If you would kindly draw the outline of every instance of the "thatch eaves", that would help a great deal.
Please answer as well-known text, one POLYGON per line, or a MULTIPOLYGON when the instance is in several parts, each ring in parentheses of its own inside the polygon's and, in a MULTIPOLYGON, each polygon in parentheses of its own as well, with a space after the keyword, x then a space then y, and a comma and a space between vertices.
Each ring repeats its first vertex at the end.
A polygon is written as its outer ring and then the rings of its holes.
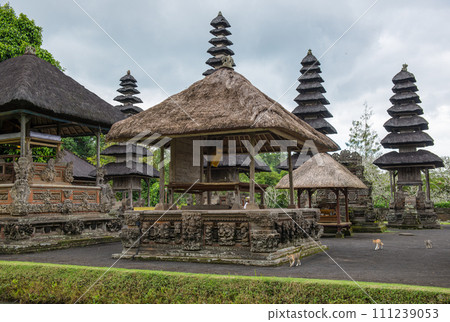
MULTIPOLYGON (((367 189, 367 187, 358 177, 353 174, 344 166, 335 160, 329 155, 325 153, 319 153, 311 158, 293 172, 294 189, 319 189, 344 188, 367 189)), ((289 175, 285 175, 274 188, 279 189, 289 189, 289 175)))
POLYGON ((442 159, 438 156, 426 150, 418 149, 420 150, 409 152, 404 152, 400 153, 396 151, 389 152, 376 159, 373 163, 382 169, 397 168, 400 166, 405 167, 428 167, 432 168, 437 167, 443 167, 444 165, 442 159))

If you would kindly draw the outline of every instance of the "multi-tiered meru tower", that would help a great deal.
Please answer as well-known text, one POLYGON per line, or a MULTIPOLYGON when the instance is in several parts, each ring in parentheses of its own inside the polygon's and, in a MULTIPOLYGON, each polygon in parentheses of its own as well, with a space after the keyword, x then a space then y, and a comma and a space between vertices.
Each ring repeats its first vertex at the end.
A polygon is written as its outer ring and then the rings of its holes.
POLYGON ((416 80, 414 75, 406 70, 408 65, 404 64, 402 69, 392 80, 394 84, 393 90, 394 94, 390 99, 393 106, 387 110, 391 118, 383 125, 389 133, 381 142, 383 147, 389 149, 398 149, 398 151, 389 152, 374 161, 375 165, 390 172, 391 182, 391 194, 392 198, 388 218, 389 226, 404 228, 439 228, 433 204, 430 199, 430 193, 429 170, 443 166, 443 160, 436 155, 420 148, 434 145, 433 139, 423 131, 428 129, 428 122, 421 116, 424 112, 418 103, 422 103, 417 93, 418 89, 415 84, 416 80), (417 186, 417 195, 411 195, 411 189, 407 189, 408 186, 417 186), (423 190, 422 171, 425 177, 426 194, 423 190))
POLYGON ((221 12, 219 12, 217 17, 212 20, 210 24, 215 28, 210 31, 210 33, 215 36, 208 42, 214 46, 209 48, 207 52, 213 56, 206 61, 206 65, 207 64, 212 67, 203 73, 204 76, 207 76, 213 73, 219 67, 223 66, 225 57, 229 57, 231 61, 231 66, 234 67, 235 65, 231 57, 235 53, 227 47, 233 44, 227 37, 232 34, 227 28, 231 27, 228 21, 223 16, 221 12))
POLYGON ((332 115, 325 106, 330 104, 328 100, 323 95, 326 91, 322 85, 324 81, 320 75, 321 72, 320 63, 310 50, 308 52, 301 62, 302 67, 300 71, 301 75, 298 79, 300 83, 297 89, 298 95, 294 100, 298 105, 293 111, 292 113, 309 124, 315 129, 324 134, 336 134, 337 132, 331 124, 324 119, 327 118, 331 118, 332 115))
POLYGON ((122 103, 122 105, 117 106, 121 112, 128 116, 130 116, 142 112, 142 108, 133 105, 144 102, 140 99, 134 95, 141 93, 137 89, 137 82, 135 78, 131 74, 129 70, 128 70, 126 75, 120 78, 120 86, 122 87, 117 90, 121 95, 115 97, 114 100, 118 102, 122 103))

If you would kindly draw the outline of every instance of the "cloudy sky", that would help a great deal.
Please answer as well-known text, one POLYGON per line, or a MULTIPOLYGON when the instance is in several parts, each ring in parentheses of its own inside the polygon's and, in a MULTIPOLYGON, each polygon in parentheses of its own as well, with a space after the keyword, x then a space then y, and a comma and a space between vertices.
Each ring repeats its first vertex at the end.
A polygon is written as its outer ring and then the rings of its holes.
POLYGON ((390 1, 386 0, 324 1, 283 0, 279 1, 213 1, 137 0, 133 1, 103 0, 59 0, 8 0, 17 13, 25 13, 43 28, 44 47, 50 51, 66 70, 67 74, 110 103, 116 105, 112 99, 116 96, 120 78, 129 69, 138 81, 142 108, 146 109, 182 90, 201 78, 207 68, 210 22, 220 9, 230 23, 236 69, 261 90, 292 112, 296 105, 294 101, 301 60, 310 48, 321 63, 326 97, 331 103, 328 107, 334 117, 328 120, 339 132, 331 137, 344 149, 352 120, 360 118, 365 100, 374 110, 373 125, 381 140, 387 133, 382 126, 389 117, 386 111, 391 105, 389 99, 392 94, 392 78, 406 61, 416 77, 425 117, 431 125, 428 133, 435 139, 435 146, 428 149, 439 155, 450 155, 450 3, 446 1, 390 1))

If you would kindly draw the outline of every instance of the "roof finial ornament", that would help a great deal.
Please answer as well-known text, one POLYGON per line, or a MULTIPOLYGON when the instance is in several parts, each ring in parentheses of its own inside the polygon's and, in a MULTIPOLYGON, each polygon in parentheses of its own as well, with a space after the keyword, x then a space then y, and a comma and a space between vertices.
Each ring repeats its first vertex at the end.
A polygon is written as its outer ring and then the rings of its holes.
POLYGON ((408 66, 405 62, 402 66, 402 71, 407 71, 407 68, 408 66))
POLYGON ((229 68, 233 69, 234 62, 232 57, 228 55, 221 57, 222 65, 218 68, 229 68))
POLYGON ((128 70, 127 73, 127 75, 130 75, 130 70, 128 70))
POLYGON ((36 51, 35 47, 31 46, 27 46, 25 49, 25 50, 24 54, 27 55, 36 55, 36 51))
POLYGON ((310 49, 309 48, 307 54, 310 55, 312 55, 312 50, 310 49))
POLYGON ((222 16, 222 12, 220 10, 218 13, 218 16, 222 16))

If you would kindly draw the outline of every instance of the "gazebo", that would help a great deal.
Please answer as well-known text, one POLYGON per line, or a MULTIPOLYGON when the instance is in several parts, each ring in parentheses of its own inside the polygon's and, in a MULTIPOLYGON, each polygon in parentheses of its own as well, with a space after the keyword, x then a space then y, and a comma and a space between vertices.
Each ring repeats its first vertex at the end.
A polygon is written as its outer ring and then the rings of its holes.
MULTIPOLYGON (((260 265, 271 265, 286 260, 285 255, 303 247, 305 254, 317 251, 321 228, 317 223, 319 216, 318 209, 261 209, 255 202, 255 157, 257 153, 288 151, 288 156, 294 151, 300 151, 306 141, 314 142, 319 151, 334 151, 339 148, 333 141, 287 111, 283 107, 253 86, 246 78, 232 69, 229 58, 223 58, 223 66, 218 66, 214 72, 181 92, 170 97, 161 103, 114 125, 106 138, 111 141, 144 140, 152 139, 152 145, 160 147, 163 158, 165 149, 170 149, 169 181, 166 186, 184 193, 249 189, 250 204, 246 209, 218 209, 211 206, 198 205, 197 209, 181 210, 171 210, 172 204, 166 205, 162 197, 156 211, 126 212, 128 226, 122 231, 122 240, 125 250, 139 237, 139 231, 150 231, 143 238, 135 257, 180 260, 209 260, 260 265), (218 151, 223 155, 250 154, 249 183, 227 182, 211 182, 205 177, 203 163, 205 158, 211 164, 218 151), (315 242, 307 237, 312 236, 315 242), (140 228, 135 225, 140 222, 140 228)), ((164 170, 160 168, 160 190, 166 185, 164 170)), ((293 185, 290 194, 291 208, 295 208, 293 185)), ((131 257, 125 253, 117 256, 131 257)))
MULTIPOLYGON (((336 236, 341 236, 341 229, 350 229, 351 223, 349 218, 348 201, 348 189, 367 189, 366 185, 346 168, 326 153, 319 153, 311 158, 293 172, 294 187, 297 191, 298 203, 297 207, 301 207, 300 202, 301 194, 306 190, 309 197, 309 207, 312 207, 311 196, 314 191, 320 189, 324 189, 333 191, 335 195, 335 210, 330 209, 332 205, 328 205, 325 209, 321 209, 322 213, 321 218, 319 223, 325 227, 326 231, 332 229, 337 232, 336 236), (342 222, 340 207, 340 193, 342 192, 344 196, 345 216, 345 220, 342 222)), ((281 189, 289 189, 289 178, 286 174, 274 188, 281 189)))
POLYGON ((24 55, 6 60, 0 63, 0 87, 2 91, 0 98, 0 146, 20 149, 20 155, 1 155, 0 170, 0 225, 1 229, 0 252, 23 251, 67 247, 73 244, 80 245, 110 240, 117 232, 115 219, 108 215, 112 200, 109 185, 94 185, 74 182, 75 162, 64 162, 65 153, 60 150, 62 137, 83 136, 96 136, 98 143, 101 133, 106 133, 113 123, 125 118, 121 112, 47 62, 37 57, 31 48, 24 55), (47 162, 37 162, 37 156, 33 154, 34 147, 50 147, 53 153, 47 162))

